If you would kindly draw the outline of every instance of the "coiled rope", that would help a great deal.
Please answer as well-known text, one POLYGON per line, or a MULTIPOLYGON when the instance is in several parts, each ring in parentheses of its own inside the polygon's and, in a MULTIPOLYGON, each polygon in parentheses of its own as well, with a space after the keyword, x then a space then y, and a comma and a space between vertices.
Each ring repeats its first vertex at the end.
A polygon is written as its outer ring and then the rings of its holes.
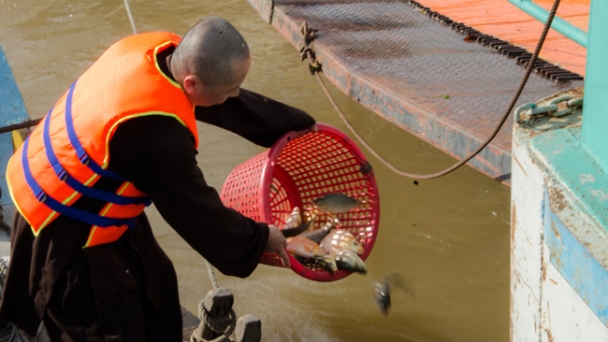
POLYGON ((453 165, 441 171, 429 174, 419 174, 406 172, 398 169, 380 155, 370 146, 361 137, 354 129, 346 118, 328 89, 320 75, 321 69, 321 64, 316 60, 314 52, 309 46, 314 39, 315 33, 317 30, 309 28, 306 22, 303 22, 301 32, 304 37, 305 45, 300 52, 304 58, 308 59, 310 72, 315 76, 332 105, 344 123, 361 144, 367 148, 382 164, 397 174, 406 177, 416 179, 431 179, 440 177, 448 174, 462 166, 482 151, 496 136, 504 124, 520 96, 536 63, 538 57, 559 5, 560 0, 555 0, 533 54, 528 64, 524 75, 510 103, 499 122, 490 136, 475 150, 453 165))

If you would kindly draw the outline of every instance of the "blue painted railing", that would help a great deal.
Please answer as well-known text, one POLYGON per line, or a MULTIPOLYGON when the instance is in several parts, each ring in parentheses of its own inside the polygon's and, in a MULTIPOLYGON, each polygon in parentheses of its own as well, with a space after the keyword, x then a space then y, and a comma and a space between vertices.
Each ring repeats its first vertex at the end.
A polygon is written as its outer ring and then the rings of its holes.
MULTIPOLYGON (((588 37, 587 33, 575 26, 556 16, 552 23, 552 28, 582 46, 588 48, 588 37)), ((534 3, 530 0, 510 0, 508 1, 523 11, 542 22, 546 22, 549 12, 545 9, 534 3)))

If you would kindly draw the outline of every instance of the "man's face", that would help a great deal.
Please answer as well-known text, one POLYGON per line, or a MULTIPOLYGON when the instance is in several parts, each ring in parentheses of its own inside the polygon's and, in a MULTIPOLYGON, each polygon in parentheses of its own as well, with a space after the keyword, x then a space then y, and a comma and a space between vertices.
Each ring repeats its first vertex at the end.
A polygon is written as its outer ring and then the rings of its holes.
POLYGON ((203 83, 199 82, 191 91, 187 92, 188 97, 191 103, 198 106, 211 106, 223 103, 230 97, 235 97, 239 95, 240 87, 244 80, 248 72, 251 63, 251 59, 249 56, 245 61, 233 60, 232 63, 233 76, 232 79, 228 84, 224 84, 209 86, 203 83))

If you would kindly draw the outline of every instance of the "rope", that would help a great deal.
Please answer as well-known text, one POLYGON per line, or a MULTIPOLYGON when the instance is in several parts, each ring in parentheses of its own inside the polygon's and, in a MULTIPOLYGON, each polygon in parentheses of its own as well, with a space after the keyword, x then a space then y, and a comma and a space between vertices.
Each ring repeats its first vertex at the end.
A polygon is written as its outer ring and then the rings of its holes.
MULTIPOLYGON (((209 316, 205 307, 205 300, 203 299, 198 304, 198 314, 200 319, 204 321, 208 328, 221 335, 209 342, 225 340, 234 330, 236 326, 236 315, 231 307, 230 312, 227 316, 217 317, 209 317, 209 316)), ((219 288, 212 265, 204 258, 207 269, 208 274, 214 289, 218 289, 219 288)), ((137 34, 137 29, 135 26, 135 21, 131 12, 131 8, 129 5, 129 0, 124 0, 125 6, 133 30, 133 34, 137 34)), ((190 340, 203 341, 202 337, 194 335, 198 332, 195 330, 190 340)))
POLYGON ((207 312, 202 305, 203 301, 199 305, 199 311, 200 319, 204 321, 206 325, 213 331, 220 335, 212 340, 206 340, 201 337, 197 328, 192 335, 190 341, 193 342, 201 341, 212 342, 217 342, 224 341, 234 332, 236 325, 236 315, 233 309, 231 309, 228 315, 220 317, 213 318, 208 316, 207 312))
MULTIPOLYGON (((216 342, 223 341, 231 335, 235 329, 236 325, 236 315, 232 307, 227 315, 216 317, 210 317, 204 306, 204 299, 198 303, 198 310, 199 318, 213 331, 220 335, 209 342, 216 342)), ((212 265, 204 258, 207 269, 210 278, 214 289, 218 289, 219 288, 212 265)), ((203 341, 202 337, 198 336, 192 336, 192 341, 203 341)))
MULTIPOLYGON (((201 300, 198 307, 199 318, 204 321, 209 328, 220 335, 215 339, 208 342, 221 341, 231 335, 236 326, 236 315, 232 307, 228 315, 220 317, 210 317, 204 307, 204 300, 201 300)), ((206 267, 214 289, 218 289, 219 287, 211 264, 205 259, 206 267)), ((124 2, 128 17, 134 34, 137 34, 137 30, 135 24, 128 0, 124 0, 124 2)), ((197 336, 198 340, 202 340, 203 339, 197 336)), ((191 338, 195 338, 194 334, 191 338)))
POLYGON ((134 34, 137 34, 137 32, 133 16, 130 9, 129 0, 124 0, 124 2, 128 17, 134 34))
POLYGON ((213 269, 210 263, 205 259, 205 262, 208 272, 210 278, 214 289, 218 289, 219 286, 218 285, 213 269))
POLYGON ((381 156, 363 140, 350 124, 339 107, 319 74, 322 71, 319 62, 315 60, 314 52, 308 47, 314 38, 314 33, 316 30, 308 28, 306 21, 302 26, 302 32, 305 42, 305 46, 301 51, 303 59, 307 58, 309 61, 309 68, 320 84, 327 97, 342 120, 351 132, 359 141, 364 146, 383 164, 388 168, 399 175, 410 178, 417 179, 431 179, 441 177, 455 170, 465 164, 483 150, 496 136, 507 119, 522 92, 533 69, 560 2, 560 0, 555 0, 536 47, 527 67, 524 75, 513 98, 493 132, 478 148, 450 167, 438 172, 429 174, 422 174, 410 173, 399 170, 381 156))
MULTIPOLYGON (((205 300, 203 298, 198 305, 198 310, 199 318, 213 331, 220 335, 209 342, 216 342, 223 341, 231 335, 235 329, 236 325, 236 315, 232 307, 228 315, 217 317, 210 317, 204 305, 205 300)), ((218 289, 219 287, 211 264, 204 258, 208 273, 214 289, 218 289)), ((202 337, 197 336, 197 341, 203 341, 202 337)))
POLYGON ((8 126, 0 127, 0 134, 8 132, 19 129, 26 128, 37 125, 42 119, 40 118, 41 119, 29 120, 20 123, 14 124, 8 126))
MULTIPOLYGON (((208 317, 204 308, 204 299, 199 304, 199 318, 207 323, 212 330, 218 333, 223 333, 225 329, 226 320, 233 322, 229 325, 229 332, 224 335, 229 336, 235 328, 236 320, 236 316, 232 308, 229 315, 224 317, 214 318, 208 317), (220 331, 216 330, 216 329, 224 328, 220 331)), ((218 283, 216 278, 211 264, 205 259, 206 267, 214 289, 218 289, 219 287, 218 283)), ((133 33, 137 35, 137 32, 135 24, 128 0, 124 0, 125 7, 132 27, 133 33)))

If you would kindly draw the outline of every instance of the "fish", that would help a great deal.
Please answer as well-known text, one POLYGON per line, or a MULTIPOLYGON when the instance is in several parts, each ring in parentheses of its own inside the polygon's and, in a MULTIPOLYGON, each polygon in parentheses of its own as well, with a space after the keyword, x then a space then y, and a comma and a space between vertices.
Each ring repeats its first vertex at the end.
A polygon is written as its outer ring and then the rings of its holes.
POLYGON ((297 206, 295 206, 286 221, 284 227, 283 225, 283 229, 293 228, 298 226, 302 224, 302 217, 300 212, 300 208, 297 206))
POLYGON ((357 206, 363 202, 342 193, 329 193, 313 200, 313 205, 319 209, 319 210, 333 214, 345 213, 353 209, 357 206))
POLYGON ((367 273, 367 269, 366 265, 362 259, 354 252, 350 250, 346 250, 344 251, 340 251, 335 257, 335 261, 338 269, 365 274, 367 273))
POLYGON ((407 286, 400 276, 394 273, 391 273, 386 275, 376 282, 375 281, 374 286, 375 300, 381 312, 386 316, 390 310, 391 306, 391 293, 393 289, 398 288, 402 289, 412 297, 414 297, 414 294, 409 286, 407 286))
POLYGON ((287 243, 286 250, 294 255, 306 258, 312 258, 320 256, 327 254, 322 250, 318 244, 310 240, 296 235, 287 239, 287 243))
POLYGON ((389 283, 386 279, 382 279, 374 284, 375 300, 381 311, 384 315, 387 315, 390 309, 391 305, 390 287, 389 283))
POLYGON ((338 270, 337 262, 336 261, 334 256, 332 255, 320 255, 322 256, 317 256, 313 258, 316 264, 318 265, 325 270, 332 274, 335 274, 338 270))
POLYGON ((310 209, 312 209, 311 207, 307 207, 302 213, 302 217, 304 221, 315 219, 317 215, 310 209))
POLYGON ((335 255, 324 253, 317 243, 299 236, 295 236, 287 239, 287 251, 293 254, 295 259, 300 263, 305 264, 310 261, 332 274, 336 273, 338 269, 335 259, 335 255))
POLYGON ((327 223, 321 228, 312 230, 304 231, 299 235, 320 244, 325 237, 329 234, 331 230, 335 227, 337 222, 340 222, 336 219, 329 219, 327 223))
POLYGON ((302 233, 307 231, 314 222, 314 220, 310 220, 295 227, 282 229, 281 232, 285 238, 292 237, 299 235, 303 234, 302 233))
POLYGON ((355 236, 346 230, 342 229, 334 230, 323 239, 320 245, 321 249, 327 254, 332 252, 338 253, 344 250, 350 250, 359 255, 364 254, 364 249, 362 245, 355 237, 355 236))

